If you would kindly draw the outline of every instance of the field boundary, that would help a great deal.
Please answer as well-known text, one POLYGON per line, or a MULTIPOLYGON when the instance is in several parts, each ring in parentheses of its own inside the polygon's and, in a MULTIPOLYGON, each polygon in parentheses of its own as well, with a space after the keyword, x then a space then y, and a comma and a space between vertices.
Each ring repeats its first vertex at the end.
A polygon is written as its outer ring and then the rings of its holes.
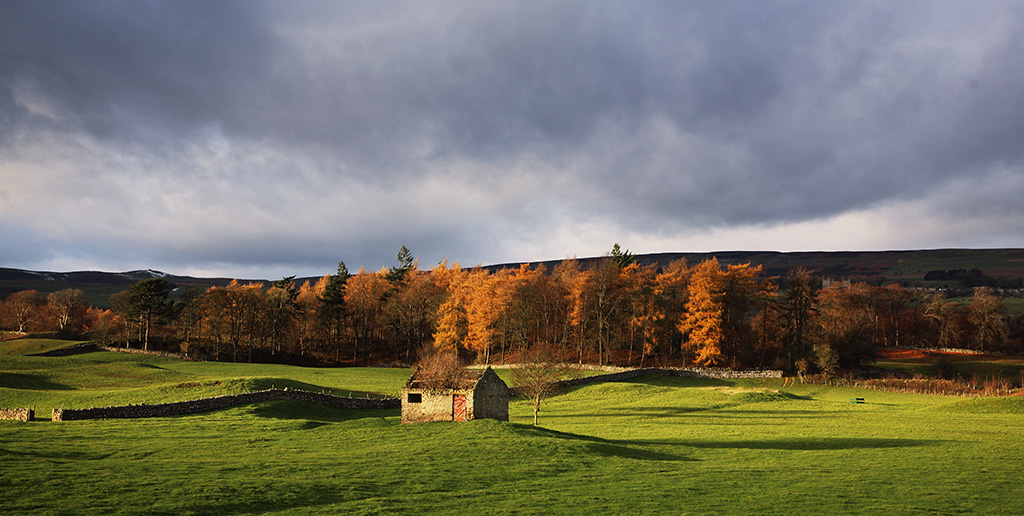
POLYGON ((780 370, 738 370, 710 368, 642 368, 559 381, 559 387, 565 387, 596 383, 625 381, 645 375, 673 376, 695 378, 739 379, 746 378, 782 378, 784 373, 780 370))
POLYGON ((60 357, 93 352, 100 351, 101 349, 96 343, 82 343, 74 345, 42 352, 27 354, 23 356, 42 357, 60 357))
POLYGON ((0 420, 14 420, 26 422, 34 420, 34 409, 28 408, 21 409, 0 409, 0 420))
POLYGON ((98 345, 97 347, 99 351, 119 352, 122 353, 161 357, 178 359, 190 362, 205 362, 205 360, 193 357, 190 357, 183 354, 139 349, 135 348, 121 347, 98 345))
POLYGON ((262 391, 220 396, 179 402, 78 409, 53 409, 52 420, 56 421, 127 418, 164 417, 193 414, 226 408, 234 406, 274 400, 297 400, 313 402, 339 409, 387 409, 400 408, 400 400, 396 398, 351 398, 300 390, 278 389, 268 389, 262 391))
POLYGON ((94 342, 87 342, 72 346, 36 353, 27 354, 23 356, 46 357, 59 357, 103 351, 142 355, 178 359, 193 362, 203 362, 204 360, 188 356, 178 353, 174 353, 159 351, 154 351, 132 348, 102 345, 94 342))

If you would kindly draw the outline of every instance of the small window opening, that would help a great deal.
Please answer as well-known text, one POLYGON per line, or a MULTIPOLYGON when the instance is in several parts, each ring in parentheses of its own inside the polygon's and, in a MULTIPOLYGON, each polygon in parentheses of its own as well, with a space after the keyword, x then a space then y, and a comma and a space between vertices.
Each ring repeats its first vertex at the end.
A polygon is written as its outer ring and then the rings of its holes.
POLYGON ((408 403, 421 403, 422 401, 422 394, 420 393, 409 393, 408 396, 408 403))

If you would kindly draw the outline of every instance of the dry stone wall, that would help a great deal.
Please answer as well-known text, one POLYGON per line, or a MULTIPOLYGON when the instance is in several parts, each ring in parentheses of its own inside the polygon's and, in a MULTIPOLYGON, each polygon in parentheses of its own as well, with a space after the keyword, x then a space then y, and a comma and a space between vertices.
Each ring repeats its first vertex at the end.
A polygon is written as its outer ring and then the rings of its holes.
POLYGON ((743 378, 780 378, 784 375, 781 370, 752 370, 740 371, 728 369, 708 368, 684 368, 678 369, 644 368, 592 376, 560 381, 558 386, 565 387, 594 383, 624 381, 650 374, 654 375, 705 378, 734 379, 743 378))
POLYGON ((153 351, 134 348, 119 347, 113 346, 99 346, 97 350, 152 356, 180 359, 185 361, 194 362, 204 362, 205 360, 193 357, 186 356, 182 354, 159 351, 153 351))
POLYGON ((164 417, 199 413, 239 405, 266 401, 286 399, 308 401, 342 409, 391 409, 400 407, 400 400, 396 398, 351 398, 298 390, 269 389, 269 390, 199 399, 190 401, 159 404, 148 404, 82 409, 53 409, 52 421, 127 418, 164 417))
POLYGON ((0 409, 0 420, 12 420, 25 421, 25 422, 34 420, 34 409, 24 408, 22 409, 0 409))

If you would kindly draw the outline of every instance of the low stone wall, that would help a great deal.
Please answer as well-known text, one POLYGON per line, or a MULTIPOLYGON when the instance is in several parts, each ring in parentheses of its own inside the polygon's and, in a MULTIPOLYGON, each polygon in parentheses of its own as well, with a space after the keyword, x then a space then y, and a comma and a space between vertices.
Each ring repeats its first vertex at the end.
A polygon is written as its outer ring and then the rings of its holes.
POLYGON ((738 370, 711 368, 684 368, 676 369, 654 368, 643 368, 592 376, 560 381, 558 386, 563 387, 594 383, 624 381, 650 374, 654 375, 705 378, 733 379, 748 378, 780 378, 784 375, 781 370, 738 370))
MULTIPOLYGON (((919 349, 923 351, 929 351, 945 353, 958 354, 981 355, 987 352, 980 350, 957 348, 940 348, 912 348, 915 349, 919 349)), ((892 348, 895 349, 900 349, 898 348, 892 348)), ((991 352, 997 354, 999 353, 991 352)))
POLYGON ((206 398, 182 402, 147 405, 148 404, 84 409, 53 409, 52 421, 127 418, 163 417, 192 414, 258 402, 284 399, 309 401, 341 409, 386 409, 401 408, 400 400, 396 398, 356 398, 342 397, 306 391, 273 389, 268 390, 206 398))
POLYGON ((98 349, 104 351, 125 353, 179 359, 192 362, 205 362, 202 359, 186 356, 182 354, 159 351, 153 351, 134 348, 130 348, 114 346, 99 346, 98 349))
POLYGON ((34 420, 34 409, 24 408, 22 409, 0 409, 0 420, 12 420, 25 421, 25 422, 34 420))
POLYGON ((44 352, 29 354, 25 356, 52 357, 59 357, 101 351, 117 352, 179 359, 194 362, 201 362, 203 360, 175 353, 164 352, 114 346, 99 345, 95 343, 84 343, 69 347, 56 349, 44 352))

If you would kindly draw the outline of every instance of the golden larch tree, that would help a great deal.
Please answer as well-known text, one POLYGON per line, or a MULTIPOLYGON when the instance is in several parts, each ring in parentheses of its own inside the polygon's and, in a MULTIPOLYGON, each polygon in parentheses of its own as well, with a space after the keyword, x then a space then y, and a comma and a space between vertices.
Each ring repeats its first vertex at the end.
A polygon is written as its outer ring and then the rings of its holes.
POLYGON ((683 345, 684 350, 691 353, 696 364, 702 366, 716 366, 722 361, 722 348, 723 333, 722 328, 723 306, 723 273, 717 260, 713 258, 694 267, 688 286, 688 298, 686 304, 686 310, 681 319, 679 330, 688 336, 683 345))
POLYGON ((434 333, 434 348, 439 352, 457 353, 459 349, 464 347, 468 328, 466 313, 467 295, 466 283, 468 275, 457 262, 450 268, 446 267, 446 263, 442 262, 435 268, 433 273, 439 286, 447 291, 447 295, 438 308, 436 331, 434 333))

